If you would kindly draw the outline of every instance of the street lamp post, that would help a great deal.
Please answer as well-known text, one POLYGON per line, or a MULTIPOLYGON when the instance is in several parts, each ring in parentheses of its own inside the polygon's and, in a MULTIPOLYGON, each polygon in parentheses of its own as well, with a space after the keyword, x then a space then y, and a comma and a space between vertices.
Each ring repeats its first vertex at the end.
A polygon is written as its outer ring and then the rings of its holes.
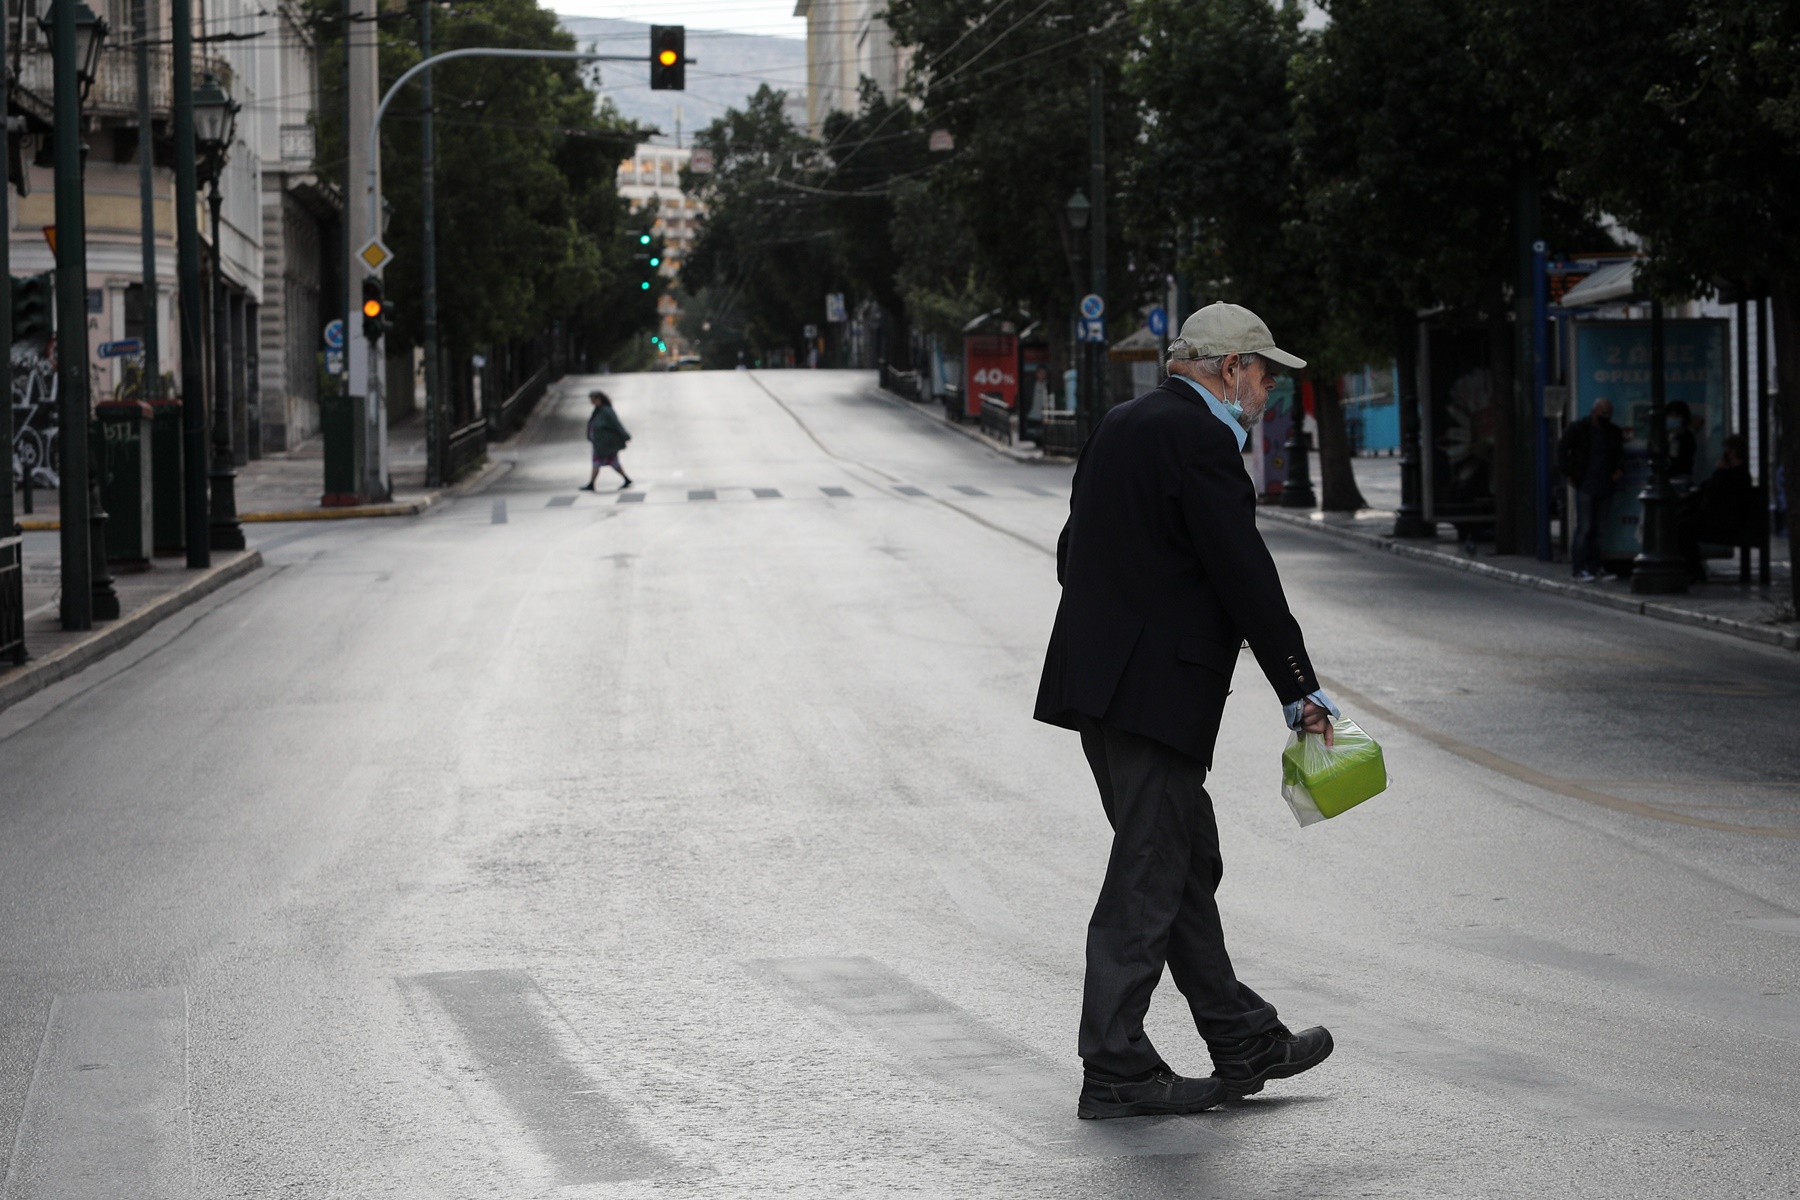
POLYGON ((175 202, 177 295, 179 310, 182 423, 182 457, 185 542, 188 568, 205 570, 211 566, 207 513, 207 479, 205 475, 205 374, 201 316, 194 94, 192 66, 192 0, 170 0, 170 21, 173 31, 172 110, 175 151, 175 202))
POLYGON ((1305 413, 1301 381, 1295 380, 1292 388, 1289 432, 1285 450, 1287 466, 1280 502, 1280 507, 1312 509, 1317 507, 1317 499, 1310 477, 1309 448, 1305 430, 1305 413))
POLYGON ((1629 587, 1634 594, 1664 594, 1685 593, 1689 586, 1687 567, 1678 549, 1675 522, 1676 496, 1669 482, 1668 437, 1666 426, 1666 372, 1664 356, 1664 314, 1662 300, 1651 299, 1650 345, 1652 402, 1649 437, 1651 475, 1640 496, 1643 512, 1642 549, 1635 559, 1629 587))
POLYGON ((1065 216, 1073 236, 1071 240, 1072 273, 1075 285, 1076 311, 1073 324, 1076 335, 1074 350, 1077 379, 1077 437, 1084 442, 1092 426, 1094 387, 1091 377, 1091 358, 1089 345, 1083 338, 1082 318, 1079 309, 1084 287, 1088 282, 1082 246, 1082 235, 1090 225, 1092 204, 1079 188, 1065 204, 1065 216))
POLYGON ((214 374, 211 485, 208 540, 211 550, 242 550, 247 546, 235 508, 235 470, 232 449, 231 410, 229 392, 230 365, 227 339, 221 232, 221 178, 234 133, 235 118, 240 106, 232 100, 214 75, 204 74, 193 100, 194 137, 207 179, 213 253, 211 282, 214 374))
POLYGON ((117 615, 117 600, 107 580, 96 612, 96 575, 93 568, 94 532, 89 520, 98 508, 90 494, 89 425, 91 419, 88 368, 84 169, 81 123, 81 104, 96 74, 99 52, 109 27, 84 4, 74 0, 58 0, 39 22, 52 41, 57 301, 58 305, 57 366, 59 396, 61 623, 68 630, 90 630, 96 616, 117 615))

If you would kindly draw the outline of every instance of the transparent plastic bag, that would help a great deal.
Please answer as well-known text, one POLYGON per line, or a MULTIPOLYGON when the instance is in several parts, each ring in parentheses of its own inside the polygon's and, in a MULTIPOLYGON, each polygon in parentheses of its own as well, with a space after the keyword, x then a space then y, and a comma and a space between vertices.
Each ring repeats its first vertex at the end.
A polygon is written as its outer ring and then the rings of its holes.
POLYGON ((1282 793, 1299 824, 1303 827, 1340 814, 1387 789, 1389 778, 1380 746, 1351 720, 1340 718, 1334 720, 1334 744, 1327 748, 1322 735, 1293 733, 1282 756, 1283 785, 1282 793))

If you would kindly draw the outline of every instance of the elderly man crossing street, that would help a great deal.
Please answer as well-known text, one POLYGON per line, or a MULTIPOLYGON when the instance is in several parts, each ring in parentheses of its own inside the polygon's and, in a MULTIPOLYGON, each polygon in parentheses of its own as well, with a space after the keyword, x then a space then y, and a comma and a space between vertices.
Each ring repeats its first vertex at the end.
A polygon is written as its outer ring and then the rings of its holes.
POLYGON ((1036 709, 1036 719, 1078 731, 1115 839, 1089 928, 1079 1046, 1085 1073, 1077 1112, 1084 1119, 1195 1112, 1317 1066, 1333 1051, 1332 1038, 1322 1026, 1291 1034, 1268 1002, 1235 976, 1214 898, 1224 867, 1210 796, 1204 786, 1240 646, 1245 639, 1285 708, 1288 726, 1331 737, 1336 709, 1322 692, 1269 553, 1255 525, 1255 494, 1240 455, 1247 436, 1267 405, 1269 385, 1282 368, 1303 369, 1305 361, 1278 348, 1267 326, 1245 307, 1215 302, 1190 316, 1169 349, 1169 376, 1159 387, 1108 412, 1089 438, 1075 471, 1069 517, 1058 544, 1058 578, 1064 590, 1049 643, 1036 709), (1212 1076, 1184 1078, 1163 1060, 1144 1031, 1145 1014, 1166 964, 1212 1054, 1212 1076))

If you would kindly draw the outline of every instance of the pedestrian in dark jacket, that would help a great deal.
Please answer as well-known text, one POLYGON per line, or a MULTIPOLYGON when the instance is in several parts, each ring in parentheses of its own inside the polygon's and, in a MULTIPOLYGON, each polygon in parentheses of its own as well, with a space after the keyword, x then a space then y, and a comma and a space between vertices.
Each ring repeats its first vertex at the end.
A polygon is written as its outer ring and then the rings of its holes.
POLYGON ((1057 546, 1061 595, 1037 699, 1036 719, 1078 731, 1114 836, 1106 876, 1087 931, 1085 984, 1079 1046, 1085 1069, 1077 1113, 1085 1119, 1194 1112, 1316 1066, 1332 1052, 1332 1038, 1322 1026, 1291 1033, 1270 1003, 1237 978, 1226 948, 1215 896, 1224 865, 1206 778, 1240 646, 1245 639, 1282 703, 1287 726, 1331 738, 1336 709, 1322 691, 1255 518, 1255 493, 1241 456, 1248 430, 1262 417, 1272 377, 1306 362, 1277 348, 1267 326, 1246 308, 1217 302, 1190 317, 1169 349, 1171 375, 1161 386, 1108 412, 1084 447, 1073 480, 1070 515, 1057 546), (1144 1030, 1144 1015, 1167 966, 1214 1060, 1209 1078, 1181 1077, 1163 1060, 1144 1030))
POLYGON ((1568 426, 1559 445, 1559 467, 1575 488, 1576 513, 1570 555, 1572 575, 1577 582, 1591 582, 1598 578, 1602 570, 1601 549, 1602 533, 1614 488, 1623 475, 1623 432, 1612 423, 1613 407, 1609 398, 1596 398, 1589 415, 1568 426))
POLYGON ((620 464, 619 455, 632 436, 624 429, 609 398, 603 391, 590 392, 592 409, 587 428, 587 435, 592 447, 592 468, 589 481, 581 490, 594 491, 599 470, 605 466, 617 471, 622 480, 621 489, 631 487, 632 481, 620 464))

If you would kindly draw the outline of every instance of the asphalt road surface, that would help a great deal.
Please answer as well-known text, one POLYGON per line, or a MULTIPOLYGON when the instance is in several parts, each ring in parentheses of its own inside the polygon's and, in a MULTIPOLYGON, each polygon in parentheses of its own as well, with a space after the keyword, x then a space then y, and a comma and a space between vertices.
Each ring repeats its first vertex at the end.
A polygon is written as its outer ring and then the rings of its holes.
MULTIPOLYGON (((0 1197, 1051 1197, 1756 1197, 1800 1195, 1800 676, 1794 655, 1394 559, 1277 525, 1266 529, 1319 669, 1343 706, 1386 746, 1394 787, 1343 819, 1300 830, 1278 795, 1279 705, 1246 653, 1211 780, 1228 860, 1221 907, 1239 970, 1296 1025, 1329 1024, 1339 1049, 1321 1069, 1219 1111, 1184 1118, 1078 1123, 1075 1039, 1085 927, 1109 836, 1074 736, 1028 719, 1056 595, 1051 549, 1066 506, 1068 468, 1013 463, 874 394, 868 374, 796 371, 625 376, 606 381, 630 430, 634 494, 586 494, 581 387, 567 389, 487 487, 416 519, 255 527, 269 566, 76 678, 0 714, 0 1197)), ((1211 1069, 1167 982, 1151 1011, 1152 1035, 1177 1070, 1211 1069)))

